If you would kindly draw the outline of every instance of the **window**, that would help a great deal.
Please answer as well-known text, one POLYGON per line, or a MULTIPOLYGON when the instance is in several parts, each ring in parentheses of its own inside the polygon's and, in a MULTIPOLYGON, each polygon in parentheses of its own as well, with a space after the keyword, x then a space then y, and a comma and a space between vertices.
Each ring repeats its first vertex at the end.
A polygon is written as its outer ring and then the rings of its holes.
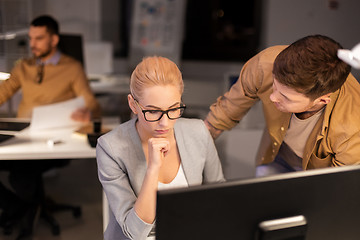
POLYGON ((261 15, 259 1, 257 0, 236 1, 228 0, 198 0, 196 1, 187 1, 187 5, 184 42, 183 47, 183 59, 200 60, 227 60, 244 61, 256 54, 259 42, 260 22, 261 15))
MULTIPOLYGON (((245 61, 257 53, 259 45, 261 16, 261 0, 244 0, 240 1, 226 0, 187 0, 186 12, 184 24, 184 35, 182 51, 182 59, 191 60, 212 60, 245 61)), ((128 49, 131 15, 132 0, 123 0, 120 5, 119 23, 120 31, 120 44, 115 44, 116 55, 120 57, 128 57, 128 49)))

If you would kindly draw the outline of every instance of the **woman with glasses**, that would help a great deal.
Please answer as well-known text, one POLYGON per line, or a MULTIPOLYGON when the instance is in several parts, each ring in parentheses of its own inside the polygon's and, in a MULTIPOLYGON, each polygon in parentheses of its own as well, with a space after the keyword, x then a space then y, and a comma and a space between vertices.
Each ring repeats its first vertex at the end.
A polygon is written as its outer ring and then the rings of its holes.
POLYGON ((136 117, 122 124, 110 132, 99 138, 96 150, 99 178, 107 197, 111 209, 109 223, 103 237, 107 240, 118 239, 150 239, 155 219, 157 190, 180 187, 185 187, 207 183, 224 181, 222 169, 214 143, 202 120, 181 118, 186 106, 181 101, 184 86, 181 73, 176 64, 166 58, 160 57, 147 57, 140 62, 132 73, 130 81, 130 93, 128 99, 129 106, 136 117))

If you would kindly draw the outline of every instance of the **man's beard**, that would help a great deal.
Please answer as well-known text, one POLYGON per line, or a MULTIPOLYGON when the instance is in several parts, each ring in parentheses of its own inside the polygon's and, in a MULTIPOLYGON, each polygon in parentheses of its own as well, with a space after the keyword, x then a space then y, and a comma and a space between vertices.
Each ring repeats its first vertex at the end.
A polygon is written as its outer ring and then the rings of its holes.
POLYGON ((50 55, 51 51, 51 47, 50 49, 49 47, 47 51, 43 53, 38 56, 37 57, 34 53, 33 55, 37 58, 45 58, 50 55))

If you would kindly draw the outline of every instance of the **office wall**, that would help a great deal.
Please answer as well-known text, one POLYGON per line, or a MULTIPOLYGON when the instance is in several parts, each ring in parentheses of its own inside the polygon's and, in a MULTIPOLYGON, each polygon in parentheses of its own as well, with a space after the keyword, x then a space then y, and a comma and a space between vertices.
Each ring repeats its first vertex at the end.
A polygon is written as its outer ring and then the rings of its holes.
MULTIPOLYGON (((346 0, 262 0, 262 25, 260 50, 269 46, 279 44, 288 44, 304 36, 311 34, 323 34, 332 37, 341 43, 345 48, 352 48, 356 43, 360 42, 360 27, 355 27, 359 21, 358 12, 360 8, 360 1, 346 0)), ((116 14, 120 14, 119 3, 113 0, 102 1, 100 0, 64 0, 60 1, 44 0, 32 0, 34 16, 43 13, 47 13, 52 14, 59 19, 63 31, 76 32, 83 32, 85 41, 99 41, 104 36, 108 39, 112 34, 114 39, 118 39, 119 31, 116 27, 116 23, 117 19, 116 14)), ((239 63, 229 62, 198 62, 188 61, 181 64, 183 67, 184 75, 191 77, 195 76, 199 79, 219 81, 224 73, 238 69, 239 63), (204 66, 209 66, 206 71, 202 71, 204 66)), ((126 60, 118 62, 122 65, 114 67, 120 71, 129 71, 129 69, 123 66, 126 60)))
MULTIPOLYGON (((333 38, 339 42, 346 48, 352 48, 356 43, 360 42, 360 29, 357 24, 359 21, 358 12, 360 9, 360 1, 346 0, 337 1, 321 0, 263 0, 263 12, 260 50, 273 45, 282 44, 289 44, 302 37, 313 34, 322 34, 333 38)), ((225 176, 229 179, 233 179, 252 176, 253 172, 254 162, 262 130, 258 128, 241 127, 246 123, 242 122, 240 125, 231 131, 225 132, 216 142, 218 151, 223 164, 225 176)), ((243 63, 225 62, 195 62, 188 61, 182 63, 185 82, 185 87, 187 84, 187 79, 196 79, 197 81, 190 81, 188 91, 188 99, 191 103, 200 104, 204 106, 202 114, 206 114, 206 104, 210 105, 217 97, 216 92, 221 92, 221 81, 224 81, 224 76, 228 72, 239 72, 243 63), (203 90, 199 87, 195 86, 203 86, 203 90)), ((252 112, 248 117, 254 116, 255 121, 262 115, 258 112, 252 112)), ((360 80, 359 71, 353 70, 353 74, 360 80)), ((247 119, 249 123, 253 119, 247 119)), ((257 109, 261 112, 261 107, 257 109)))
POLYGON ((264 47, 279 44, 285 44, 290 43, 304 36, 312 34, 322 34, 333 38, 341 43, 344 47, 349 48, 353 47, 356 43, 360 42, 360 29, 358 26, 359 19, 360 1, 346 0, 304 0, 300 1, 296 0, 263 0, 264 6, 263 38, 262 41, 264 47))
MULTIPOLYGON (((313 34, 320 34, 328 36, 336 40, 345 48, 350 49, 360 42, 360 29, 358 26, 359 20, 360 1, 346 0, 304 0, 300 1, 296 0, 263 0, 263 28, 261 36, 261 44, 260 48, 263 49, 269 46, 280 44, 288 44, 302 37, 313 34)), ((353 68, 352 73, 358 79, 360 79, 360 71, 353 68)))
POLYGON ((59 21, 61 29, 60 28, 61 32, 72 33, 82 33, 85 41, 101 41, 101 0, 63 0, 59 1, 49 0, 32 0, 33 5, 33 9, 32 9, 34 17, 43 14, 49 14, 55 17, 59 21))
MULTIPOLYGON (((263 9, 261 39, 260 49, 277 44, 288 44, 306 35, 318 33, 328 35, 339 41, 345 48, 351 48, 358 42, 360 42, 360 27, 355 27, 359 21, 357 12, 360 8, 360 1, 346 0, 304 0, 300 1, 296 0, 263 0, 263 9)), ((107 37, 113 35, 116 40, 120 35, 115 23, 117 19, 116 14, 120 14, 119 3, 114 0, 108 0, 104 1, 98 0, 64 0, 60 1, 46 0, 32 0, 32 8, 33 16, 46 13, 54 15, 59 21, 61 25, 61 30, 65 32, 78 32, 83 33, 85 41, 101 41, 103 36, 107 37)), ((196 84, 207 86, 211 88, 206 96, 201 96, 201 102, 206 104, 212 102, 222 90, 221 87, 224 80, 224 75, 230 72, 239 72, 243 63, 237 62, 181 61, 180 66, 185 79, 191 79, 195 81, 200 81, 196 84), (215 87, 219 91, 212 91, 215 87)), ((127 59, 116 59, 114 69, 115 73, 123 73, 127 74, 130 70, 127 66, 127 59)), ((360 78, 359 71, 353 71, 356 77, 360 78)))
MULTIPOLYGON (((360 41, 360 29, 357 24, 360 20, 358 11, 360 10, 360 1, 346 0, 304 0, 300 1, 296 0, 263 0, 262 13, 263 11, 260 50, 273 45, 282 44, 289 44, 302 37, 313 34, 321 34, 329 36, 341 43, 344 47, 350 49, 360 41)), ((185 76, 208 81, 222 81, 221 76, 227 72, 239 71, 240 63, 228 62, 201 62, 187 61, 182 64, 185 76)), ((360 78, 359 71, 352 71, 356 77, 360 78)))
MULTIPOLYGON (((312 34, 323 34, 331 37, 338 41, 346 48, 351 48, 360 41, 360 33, 358 11, 360 7, 360 1, 348 0, 263 0, 261 41, 260 50, 275 44, 288 44, 304 36, 312 34)), ((45 13, 54 15, 60 22, 62 31, 83 33, 85 41, 100 41, 104 35, 118 37, 118 30, 113 22, 118 20, 115 15, 121 13, 116 0, 63 0, 59 1, 49 0, 32 0, 34 16, 45 13)), ((190 107, 186 110, 194 109, 203 118, 207 112, 209 107, 224 90, 224 83, 226 74, 240 72, 243 62, 182 61, 180 65, 185 82, 185 91, 184 100, 190 107)), ((242 169, 247 169, 246 162, 251 163, 257 148, 255 145, 244 150, 225 142, 234 142, 248 141, 249 135, 253 136, 252 142, 256 144, 259 140, 259 130, 255 129, 248 132, 240 128, 223 136, 218 145, 226 144, 220 150, 225 149, 226 153, 220 152, 224 159, 226 168, 225 170, 231 178, 235 178, 237 173, 242 169), (244 157, 241 164, 236 160, 238 155, 244 157)), ((114 72, 128 74, 127 59, 115 59, 114 72)), ((359 71, 353 71, 355 76, 360 79, 359 71)))

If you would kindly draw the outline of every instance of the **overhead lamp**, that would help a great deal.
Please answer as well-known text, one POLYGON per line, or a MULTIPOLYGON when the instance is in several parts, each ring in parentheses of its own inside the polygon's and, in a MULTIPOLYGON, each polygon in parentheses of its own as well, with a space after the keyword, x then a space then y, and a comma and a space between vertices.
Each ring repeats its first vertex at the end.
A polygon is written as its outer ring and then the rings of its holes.
POLYGON ((13 31, 9 31, 4 33, 0 33, 0 40, 9 40, 14 39, 18 36, 23 36, 28 34, 28 28, 24 28, 24 29, 15 30, 13 31))
POLYGON ((360 69, 360 43, 358 43, 355 47, 350 50, 346 49, 339 49, 337 53, 338 57, 345 62, 353 67, 357 69, 360 69))
POLYGON ((10 76, 10 74, 9 73, 1 72, 0 73, 0 81, 7 80, 10 76))

